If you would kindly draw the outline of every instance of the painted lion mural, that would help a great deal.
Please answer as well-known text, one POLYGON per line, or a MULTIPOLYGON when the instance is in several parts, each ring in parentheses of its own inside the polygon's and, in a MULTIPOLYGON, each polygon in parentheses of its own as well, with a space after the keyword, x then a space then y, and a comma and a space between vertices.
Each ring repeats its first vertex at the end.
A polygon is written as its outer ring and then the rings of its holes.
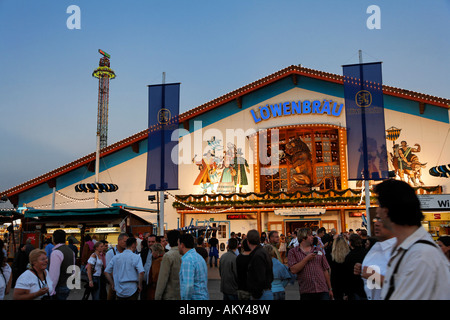
POLYGON ((300 189, 310 189, 313 184, 313 172, 312 157, 311 152, 307 145, 299 138, 295 138, 290 140, 285 146, 286 159, 295 171, 293 178, 300 187, 300 189))

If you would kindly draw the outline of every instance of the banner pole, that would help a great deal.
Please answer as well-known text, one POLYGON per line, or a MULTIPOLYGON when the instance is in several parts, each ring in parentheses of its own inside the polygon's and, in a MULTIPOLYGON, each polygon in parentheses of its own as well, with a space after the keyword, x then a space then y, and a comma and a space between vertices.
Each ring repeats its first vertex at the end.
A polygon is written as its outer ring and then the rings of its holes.
MULTIPOLYGON (((158 225, 158 235, 163 236, 164 236, 164 201, 165 203, 164 195, 164 191, 162 190, 163 191, 159 191, 159 202, 160 200, 159 209, 160 211, 158 225)), ((164 86, 165 82, 165 77, 166 75, 164 71, 162 74, 162 83, 164 86)), ((161 185, 161 189, 163 187, 164 179, 164 168, 163 168, 161 185)), ((164 148, 164 141, 162 141, 162 143, 161 147, 164 148)), ((162 161, 160 165, 164 166, 164 161, 162 161)), ((162 106, 164 106, 164 94, 163 97, 163 102, 162 106)), ((162 134, 162 137, 164 137, 164 134, 162 134)), ((165 151, 161 152, 164 153, 165 151)))
MULTIPOLYGON (((100 156, 100 133, 101 132, 97 131, 96 142, 96 152, 95 171, 95 183, 97 184, 99 180, 99 176, 100 156)), ((94 200, 95 208, 98 208, 99 196, 98 190, 98 186, 97 186, 94 191, 94 200)))
MULTIPOLYGON (((367 230, 368 235, 371 236, 371 227, 370 220, 371 222, 370 213, 370 182, 371 181, 367 180, 367 176, 365 173, 364 177, 364 181, 365 187, 364 186, 365 194, 365 204, 366 208, 367 230)), ((361 64, 363 63, 362 54, 362 50, 359 50, 359 63, 361 64)), ((364 159, 365 163, 365 167, 366 165, 366 159, 364 159)), ((362 78, 361 81, 362 83, 362 78)))

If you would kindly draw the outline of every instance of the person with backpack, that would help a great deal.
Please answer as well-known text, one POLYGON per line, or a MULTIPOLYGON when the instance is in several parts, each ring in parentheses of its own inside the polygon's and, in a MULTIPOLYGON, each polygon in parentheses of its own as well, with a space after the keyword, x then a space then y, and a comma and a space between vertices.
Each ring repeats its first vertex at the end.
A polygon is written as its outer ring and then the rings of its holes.
POLYGON ((145 270, 140 256, 136 252, 137 240, 131 235, 126 242, 126 249, 119 255, 114 256, 112 260, 109 263, 104 272, 106 278, 111 286, 112 290, 115 290, 117 300, 138 300, 140 291, 141 292, 144 279, 145 270))
POLYGON ((379 206, 376 210, 377 214, 384 226, 391 231, 397 240, 392 251, 381 293, 381 298, 385 300, 448 300, 450 296, 450 263, 441 250, 421 223, 424 217, 421 211, 420 202, 413 188, 405 182, 399 180, 389 179, 375 186, 375 191, 377 195, 379 206))

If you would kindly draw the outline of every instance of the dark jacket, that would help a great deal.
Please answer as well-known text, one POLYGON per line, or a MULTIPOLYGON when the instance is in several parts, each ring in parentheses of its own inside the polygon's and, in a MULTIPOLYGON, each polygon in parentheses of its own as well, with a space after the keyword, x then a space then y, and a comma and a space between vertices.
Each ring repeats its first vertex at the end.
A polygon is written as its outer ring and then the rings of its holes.
POLYGON ((255 299, 259 299, 262 295, 264 290, 270 290, 273 279, 273 266, 272 259, 264 248, 258 245, 249 255, 250 258, 248 267, 247 280, 247 286, 248 290, 255 299))
POLYGON ((60 269, 60 273, 58 281, 59 282, 55 285, 58 287, 67 287, 67 281, 71 274, 67 272, 68 268, 74 265, 75 265, 75 254, 72 249, 67 246, 68 245, 63 244, 57 248, 53 249, 61 251, 64 257, 62 263, 61 261, 60 269))
POLYGON ((151 251, 151 249, 147 246, 143 248, 142 247, 140 254, 140 255, 143 265, 145 265, 145 262, 146 264, 148 254, 152 254, 151 251))
POLYGON ((354 271, 354 265, 357 263, 362 263, 366 254, 365 248, 360 247, 356 247, 350 251, 346 257, 344 262, 344 266, 346 274, 347 290, 349 300, 355 300, 355 294, 361 298, 366 300, 366 296, 364 288, 364 283, 360 275, 355 275, 353 271, 354 271))
POLYGON ((230 251, 222 255, 220 261, 219 269, 221 280, 220 291, 225 294, 233 295, 237 295, 238 286, 237 279, 237 270, 236 263, 237 257, 234 252, 230 251))
POLYGON ((21 245, 19 249, 15 254, 15 255, 12 266, 12 274, 13 278, 12 283, 12 287, 14 287, 17 279, 23 272, 27 270, 27 266, 29 262, 29 258, 25 251, 20 250, 25 245, 21 245))
POLYGON ((250 258, 250 255, 239 254, 236 259, 237 272, 238 280, 238 290, 248 291, 247 286, 247 280, 248 266, 250 258))

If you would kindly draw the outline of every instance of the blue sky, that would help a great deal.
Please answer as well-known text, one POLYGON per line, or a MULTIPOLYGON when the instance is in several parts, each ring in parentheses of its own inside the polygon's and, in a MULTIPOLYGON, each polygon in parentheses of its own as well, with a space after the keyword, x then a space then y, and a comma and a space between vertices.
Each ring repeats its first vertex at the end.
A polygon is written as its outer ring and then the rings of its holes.
POLYGON ((347 0, 343 1, 269 0, 212 1, 180 0, 161 1, 147 0, 120 1, 44 0, 0 0, 0 191, 10 188, 95 151, 98 80, 91 75, 101 57, 97 50, 101 49, 111 54, 111 65, 118 77, 110 82, 108 144, 114 143, 143 130, 147 127, 147 85, 161 82, 162 72, 166 72, 166 82, 181 82, 181 111, 185 111, 293 64, 342 75, 342 64, 358 63, 358 50, 362 50, 364 62, 383 61, 383 82, 388 85, 449 98, 450 62, 450 0, 408 1, 347 0), (365 11, 369 5, 379 5, 381 12, 381 30, 369 30, 365 24, 370 15, 365 11), (81 11, 81 29, 67 29, 66 22, 71 15, 65 11, 71 5, 77 5, 81 11))

